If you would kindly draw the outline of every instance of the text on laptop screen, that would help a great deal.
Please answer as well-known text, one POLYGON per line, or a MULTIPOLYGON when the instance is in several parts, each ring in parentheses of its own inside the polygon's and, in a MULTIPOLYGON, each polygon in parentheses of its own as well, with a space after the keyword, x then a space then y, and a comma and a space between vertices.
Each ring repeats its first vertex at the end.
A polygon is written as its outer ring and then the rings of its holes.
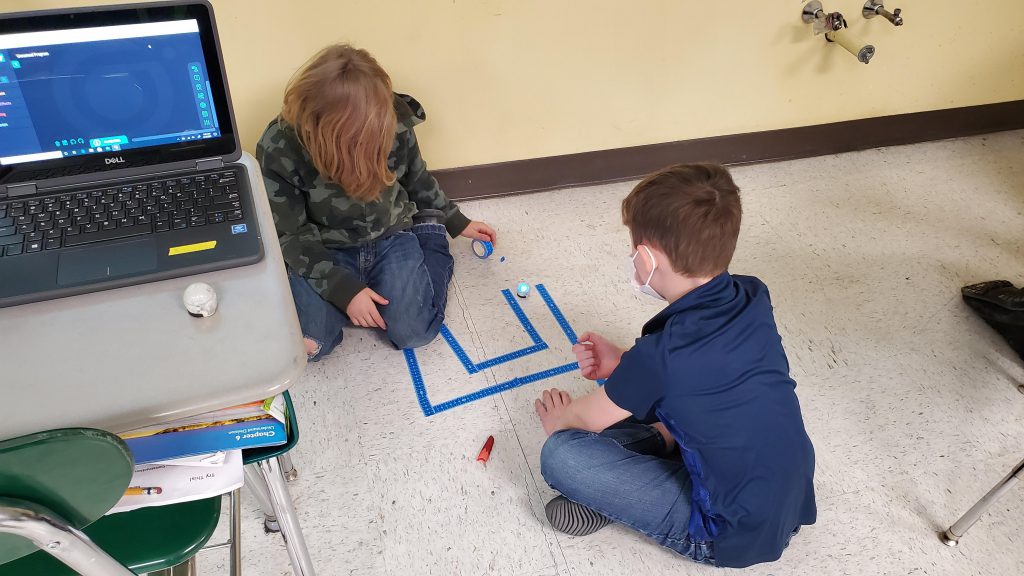
POLYGON ((0 35, 0 164, 13 164, 176 143, 220 137, 219 122, 211 94, 197 20, 180 20, 163 22, 0 35))

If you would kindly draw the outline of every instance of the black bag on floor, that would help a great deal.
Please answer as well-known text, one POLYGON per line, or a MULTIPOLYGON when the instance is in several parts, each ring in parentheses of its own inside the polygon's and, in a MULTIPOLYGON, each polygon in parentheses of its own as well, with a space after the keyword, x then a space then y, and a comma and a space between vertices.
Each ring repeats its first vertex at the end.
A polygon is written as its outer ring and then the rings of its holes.
POLYGON ((961 289, 963 300, 973 311, 1002 336, 1016 353, 1024 360, 1024 289, 1016 288, 1011 282, 1004 280, 996 280, 966 286, 961 289))

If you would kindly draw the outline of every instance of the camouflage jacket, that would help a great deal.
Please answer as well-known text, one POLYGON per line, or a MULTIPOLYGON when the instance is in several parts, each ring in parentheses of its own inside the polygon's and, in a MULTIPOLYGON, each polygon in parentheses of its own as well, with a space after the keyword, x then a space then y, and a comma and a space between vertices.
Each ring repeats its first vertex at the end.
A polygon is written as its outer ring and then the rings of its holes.
POLYGON ((355 247, 412 226, 412 217, 421 209, 438 209, 446 213, 446 229, 453 238, 463 231, 470 222, 444 194, 422 159, 413 127, 425 120, 425 114, 419 103, 409 95, 395 94, 394 104, 397 114, 396 132, 388 162, 397 179, 377 200, 363 202, 352 199, 339 185, 327 181, 319 174, 292 127, 279 118, 271 122, 257 145, 256 157, 261 166, 284 259, 291 270, 308 279, 313 288, 325 299, 344 311, 349 303, 365 286, 357 275, 335 265, 331 249, 355 247))

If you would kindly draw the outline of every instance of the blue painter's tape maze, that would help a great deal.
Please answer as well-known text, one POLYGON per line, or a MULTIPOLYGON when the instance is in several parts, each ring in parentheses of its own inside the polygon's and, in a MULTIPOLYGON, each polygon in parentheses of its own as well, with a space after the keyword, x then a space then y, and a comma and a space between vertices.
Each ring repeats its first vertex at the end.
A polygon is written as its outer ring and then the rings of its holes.
MULTIPOLYGON (((425 416, 429 416, 499 393, 541 380, 577 370, 579 365, 574 362, 512 379, 448 401, 434 405, 429 400, 415 353, 412 349, 405 349, 404 354, 419 404, 425 416)), ((469 374, 475 374, 492 367, 502 364, 548 349, 548 344, 543 341, 510 290, 506 289, 501 291, 507 303, 533 343, 531 346, 475 364, 446 325, 442 326, 441 335, 469 374)), ((571 345, 577 344, 577 336, 543 284, 537 284, 536 288, 542 299, 557 322, 571 345)), ((598 384, 604 384, 602 379, 598 384)))

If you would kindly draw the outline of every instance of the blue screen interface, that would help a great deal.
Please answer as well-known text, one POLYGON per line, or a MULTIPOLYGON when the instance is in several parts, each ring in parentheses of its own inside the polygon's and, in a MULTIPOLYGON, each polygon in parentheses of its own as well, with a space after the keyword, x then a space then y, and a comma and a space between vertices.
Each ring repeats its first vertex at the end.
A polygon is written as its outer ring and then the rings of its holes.
POLYGON ((213 102, 197 22, 193 19, 166 22, 0 35, 0 164, 12 164, 110 152, 220 137, 219 122, 213 102))

